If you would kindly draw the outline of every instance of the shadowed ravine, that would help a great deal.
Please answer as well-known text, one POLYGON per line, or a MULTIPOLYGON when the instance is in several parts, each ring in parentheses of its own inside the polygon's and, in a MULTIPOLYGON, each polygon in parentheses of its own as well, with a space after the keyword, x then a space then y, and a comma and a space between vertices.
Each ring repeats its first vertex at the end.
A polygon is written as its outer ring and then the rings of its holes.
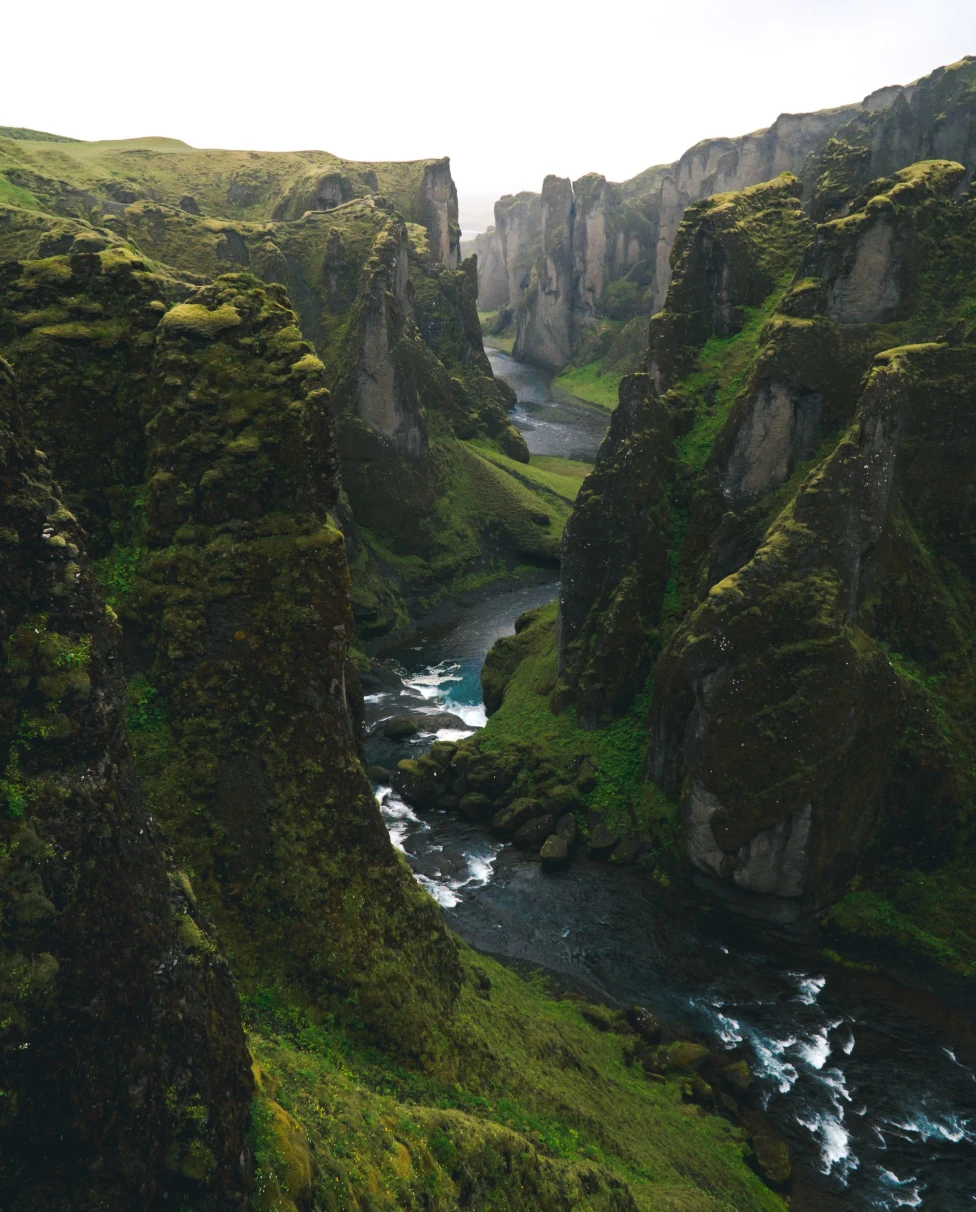
MULTIPOLYGON (((754 940, 725 936, 708 916, 679 918, 649 894, 647 877, 583 860, 555 875, 485 830, 444 811, 419 814, 382 785, 377 791, 392 839, 407 855, 419 881, 440 901, 450 926, 470 943, 503 959, 549 971, 557 982, 613 1004, 641 1002, 682 1031, 720 1048, 747 1047, 768 1110, 790 1141, 795 1157, 794 1209, 889 1209, 915 1207, 951 1212, 976 1204, 972 1178, 976 1161, 976 1077, 967 1047, 942 1029, 950 1016, 884 979, 825 964, 815 949, 785 955, 754 940)), ((474 728, 484 721, 478 672, 487 651, 523 611, 557 596, 558 582, 497 595, 459 611, 454 619, 416 634, 409 646, 385 655, 408 689, 376 691, 367 699, 367 724, 371 726, 408 706, 453 711, 474 728)), ((520 395, 515 416, 532 452, 593 459, 604 418, 587 408, 552 402, 548 376, 492 352, 493 367, 520 395)), ((427 749, 437 736, 454 740, 459 732, 441 731, 395 743, 376 736, 368 743, 370 761, 387 767, 427 749)))

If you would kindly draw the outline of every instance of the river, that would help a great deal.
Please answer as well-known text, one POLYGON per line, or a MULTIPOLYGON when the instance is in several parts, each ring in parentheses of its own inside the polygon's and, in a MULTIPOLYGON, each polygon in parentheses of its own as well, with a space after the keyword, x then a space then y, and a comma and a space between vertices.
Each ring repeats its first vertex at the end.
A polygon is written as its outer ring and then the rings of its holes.
MULTIPOLYGON (((647 1005, 675 1028, 721 1048, 747 1048, 767 1111, 788 1138, 795 1156, 794 1211, 807 1212, 911 1208, 950 1212, 976 1207, 976 1061, 940 1030, 937 1016, 916 1016, 902 990, 880 978, 822 963, 814 950, 789 954, 718 928, 709 918, 675 914, 645 886, 646 876, 579 859, 561 873, 545 874, 538 863, 481 828, 443 810, 420 815, 381 783, 376 790, 392 840, 408 857, 418 879, 438 900, 452 929, 473 945, 500 958, 544 968, 564 985, 614 1005, 635 1002, 647 1005)), ((403 678, 404 690, 379 688, 366 699, 369 727, 403 709, 453 711, 465 725, 395 743, 373 736, 368 742, 369 761, 387 767, 425 750, 437 736, 454 740, 485 723, 478 672, 488 650, 522 611, 557 596, 558 581, 491 596, 416 636, 387 659, 403 678)), ((495 373, 510 382, 521 400, 513 415, 532 452, 592 460, 607 420, 595 410, 552 399, 550 377, 490 350, 495 373)))

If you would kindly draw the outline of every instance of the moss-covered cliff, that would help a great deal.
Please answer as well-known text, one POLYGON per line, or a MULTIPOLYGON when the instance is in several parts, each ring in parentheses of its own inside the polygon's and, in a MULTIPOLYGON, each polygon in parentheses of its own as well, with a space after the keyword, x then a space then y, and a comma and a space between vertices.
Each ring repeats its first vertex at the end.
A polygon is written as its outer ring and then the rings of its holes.
POLYGON ((667 308, 651 322, 647 373, 625 381, 613 427, 567 527, 558 629, 547 613, 524 621, 517 636, 492 653, 483 676, 496 712, 457 768, 485 769, 495 812, 514 797, 536 797, 539 814, 569 807, 590 833, 590 849, 625 861, 641 854, 665 883, 681 864, 701 894, 720 899, 745 916, 787 925, 829 907, 832 928, 886 937, 960 973, 971 972, 976 955, 964 872, 972 857, 972 642, 969 498, 972 492, 970 331, 976 322, 973 195, 956 198, 966 169, 930 160, 871 183, 841 219, 813 228, 789 178, 690 207, 676 245, 667 308))
MULTIPOLYGON (((773 1210, 782 1203, 752 1169, 763 1139, 708 1111, 717 1097, 681 1058, 705 1063, 697 1044, 672 1052, 647 1048, 623 1015, 553 999, 537 986, 459 948, 386 836, 359 757, 361 700, 347 650, 354 634, 333 401, 325 387, 327 373, 281 289, 244 272, 197 286, 71 220, 69 252, 4 266, 0 339, 20 368, 24 412, 48 453, 37 455, 22 437, 9 390, 4 389, 3 540, 6 634, 0 676, 6 689, 0 814, 0 1182, 5 1208, 238 1208, 259 1212, 315 1212, 340 1207, 773 1210), (84 534, 55 495, 45 465, 55 468, 95 535, 106 607, 83 551, 84 534), (254 1087, 228 964, 241 984, 254 1087)), ((403 416, 451 475, 448 524, 499 514, 517 535, 517 502, 535 530, 558 533, 573 494, 562 479, 505 454, 487 433, 463 443, 446 428, 478 412, 476 399, 460 412, 467 370, 482 360, 470 272, 439 269, 419 256, 410 266, 413 312, 398 310, 404 226, 382 214, 370 245, 370 289, 354 300, 335 366, 354 376, 357 362, 384 346, 362 336, 371 321, 390 333, 403 416), (406 391, 415 372, 444 385, 444 412, 426 413, 426 397, 406 391)), ((338 373, 339 420, 349 425, 368 396, 351 393, 338 373)))
MULTIPOLYGON (((72 259, 52 271, 7 269, 1 342, 13 358, 29 353, 41 361, 32 377, 38 394, 50 393, 68 367, 88 363, 86 372, 70 375, 79 398, 62 400, 58 443, 48 443, 70 500, 80 506, 93 445, 106 442, 105 427, 88 423, 94 396, 107 408, 126 407, 118 386, 144 370, 160 309, 225 271, 245 272, 286 287, 302 332, 322 361, 337 413, 345 495, 338 508, 352 570, 356 621, 363 641, 401 627, 459 587, 512 575, 529 565, 555 565, 565 508, 529 481, 507 474, 466 443, 476 439, 517 462, 528 462, 525 444, 507 418, 512 394, 494 380, 482 346, 474 262, 462 266, 444 245, 457 215, 446 161, 364 169, 360 188, 320 199, 312 208, 271 206, 268 198, 291 188, 287 156, 274 162, 253 204, 230 204, 219 191, 206 196, 206 205, 182 205, 174 196, 209 153, 142 147, 139 187, 115 192, 92 178, 93 166, 127 150, 80 143, 59 166, 68 180, 92 190, 83 207, 48 189, 0 208, 0 252, 21 262, 61 255, 72 259)), ((85 518, 99 551, 106 548, 109 502, 92 498, 85 518)), ((32 156, 45 166, 60 146, 19 140, 5 149, 9 161, 32 156)), ((114 494, 136 481, 115 477, 114 494)), ((123 452, 99 450, 99 457, 122 458, 123 452)))
POLYGON ((0 685, 0 1202, 9 1209, 161 1208, 166 1200, 203 1209, 242 1209, 248 1205, 252 1171, 249 1120, 251 1077, 234 984, 185 872, 177 868, 140 791, 124 723, 126 702, 118 621, 102 599, 76 518, 59 499, 43 460, 24 435, 9 367, 0 361, 0 491, 3 643, 0 685))

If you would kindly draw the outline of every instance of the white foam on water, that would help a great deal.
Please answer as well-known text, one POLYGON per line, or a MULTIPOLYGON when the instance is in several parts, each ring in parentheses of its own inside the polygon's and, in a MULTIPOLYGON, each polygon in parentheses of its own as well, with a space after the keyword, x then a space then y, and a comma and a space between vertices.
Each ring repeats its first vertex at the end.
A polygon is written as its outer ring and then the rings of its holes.
POLYGON ((390 696, 385 692, 381 692, 375 694, 364 696, 363 703, 375 703, 380 702, 390 696))
POLYGON ((420 820, 409 806, 389 787, 379 786, 376 792, 381 814, 392 842, 396 849, 406 855, 405 842, 408 835, 416 828, 425 831, 429 829, 428 825, 420 820))
POLYGON ((922 1199, 919 1181, 914 1176, 906 1179, 901 1179, 891 1171, 882 1168, 881 1173, 881 1181, 887 1188, 892 1188, 890 1196, 886 1197, 885 1208, 916 1207, 922 1206, 922 1199))
POLYGON ((796 1044, 796 1037, 789 1036, 782 1040, 763 1036, 750 1032, 751 1043, 755 1052, 756 1062, 755 1068, 758 1076, 770 1080, 781 1094, 788 1093, 799 1077, 799 1072, 793 1064, 784 1058, 784 1053, 796 1044))
POLYGON ((456 742, 472 735, 474 729, 439 729, 434 734, 437 740, 456 742))
POLYGON ((821 1077, 821 1081, 830 1091, 836 1107, 840 1110, 840 1104, 838 1100, 842 1099, 848 1103, 852 1101, 850 1093, 847 1088, 845 1075, 838 1068, 831 1068, 824 1071, 821 1077))
POLYGON ((452 908, 460 902, 461 898, 451 887, 449 883, 443 883, 415 871, 414 875, 417 882, 421 884, 440 905, 445 908, 452 908))
POLYGON ((485 708, 483 704, 474 705, 449 702, 448 706, 452 712, 460 717, 472 730, 482 728, 486 725, 487 719, 485 708))
POLYGON ((792 972, 787 974, 798 981, 798 989, 795 999, 802 1004, 811 1005, 815 1003, 818 996, 826 984, 826 978, 819 976, 812 977, 802 974, 792 972))
POLYGON ((817 1070, 821 1070, 829 1057, 831 1050, 828 1031, 826 1030, 812 1035, 803 1040, 798 1040, 795 1046, 796 1054, 813 1068, 817 1070))
POLYGON ((960 1062, 952 1049, 943 1046, 942 1050, 956 1066, 960 1068, 976 1081, 976 1073, 960 1062))
POLYGON ((731 1046, 743 1042, 742 1024, 736 1019, 721 1013, 716 1013, 715 1018, 718 1030, 719 1039, 725 1044, 731 1046))
POLYGON ((959 1143, 963 1141, 976 1142, 976 1135, 970 1129, 971 1121, 962 1119, 956 1115, 946 1115, 942 1119, 931 1117, 923 1112, 917 1112, 904 1122, 890 1120, 886 1121, 891 1127, 919 1137, 923 1141, 938 1139, 951 1143, 959 1143))
POLYGON ((797 1115, 797 1122, 808 1129, 818 1140, 820 1148, 820 1168, 822 1173, 826 1175, 834 1174, 846 1184, 848 1177, 860 1164, 858 1159, 851 1150, 850 1137, 843 1123, 843 1112, 836 1116, 825 1112, 815 1112, 807 1119, 797 1115))
POLYGON ((459 887, 474 889, 486 886, 491 880, 496 859, 502 848, 502 844, 494 844, 489 854, 466 854, 468 865, 468 879, 459 887))
POLYGON ((462 681, 461 677, 458 672, 458 664, 443 662, 421 673, 404 678, 404 684, 414 690, 426 699, 433 699, 440 696, 442 686, 462 681))
POLYGON ((463 900, 462 892, 466 890, 472 891, 487 885, 492 877, 494 864, 502 848, 502 844, 493 844, 488 853, 466 853, 467 872, 460 878, 442 878, 415 873, 415 879, 445 908, 452 908, 463 900))

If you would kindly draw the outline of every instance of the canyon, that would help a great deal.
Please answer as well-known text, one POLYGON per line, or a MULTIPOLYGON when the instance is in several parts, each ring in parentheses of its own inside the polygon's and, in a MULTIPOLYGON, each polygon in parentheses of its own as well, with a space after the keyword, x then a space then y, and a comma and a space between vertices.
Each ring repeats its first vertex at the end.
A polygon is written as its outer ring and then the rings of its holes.
POLYGON ((483 311, 495 314, 494 329, 515 332, 515 356, 556 371, 596 361, 612 374, 636 369, 640 361, 643 324, 664 305, 671 276, 670 259, 685 208, 696 200, 753 186, 788 171, 802 180, 804 205, 817 221, 839 214, 868 182, 919 160, 942 158, 963 162, 970 180, 975 167, 971 56, 908 85, 880 88, 855 104, 804 114, 783 114, 767 129, 734 138, 706 139, 691 147, 675 163, 651 167, 628 181, 615 183, 594 172, 574 181, 547 175, 539 192, 505 196, 496 203, 494 226, 464 245, 479 259, 479 296, 483 311))
POLYGON ((213 152, 164 138, 93 143, 0 127, 0 611, 0 1203, 12 1209, 415 1209, 609 1212, 954 1207, 971 1187, 974 805, 973 515, 976 426, 976 58, 837 110, 783 116, 765 132, 701 145, 618 186, 594 174, 502 200, 474 258, 464 256, 448 160, 363 164, 320 153, 213 152), (565 396, 567 364, 620 379, 610 408, 565 396))

